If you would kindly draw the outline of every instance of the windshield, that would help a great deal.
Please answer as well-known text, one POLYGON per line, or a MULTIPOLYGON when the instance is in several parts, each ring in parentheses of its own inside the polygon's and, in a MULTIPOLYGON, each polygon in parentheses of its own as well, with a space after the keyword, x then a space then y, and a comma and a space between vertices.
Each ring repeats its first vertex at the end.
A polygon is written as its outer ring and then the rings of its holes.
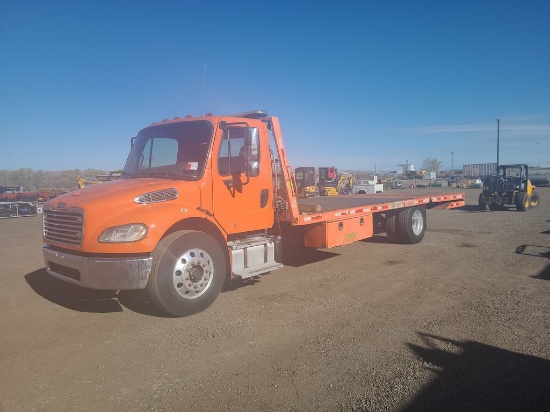
POLYGON ((156 177, 177 178, 189 180, 195 180, 201 178, 204 170, 214 128, 210 122, 201 120, 153 126, 142 130, 137 137, 130 153, 124 169, 125 174, 129 177, 156 177))
POLYGON ((504 178, 520 178, 523 174, 523 172, 521 166, 499 166, 498 169, 498 173, 499 177, 504 178))

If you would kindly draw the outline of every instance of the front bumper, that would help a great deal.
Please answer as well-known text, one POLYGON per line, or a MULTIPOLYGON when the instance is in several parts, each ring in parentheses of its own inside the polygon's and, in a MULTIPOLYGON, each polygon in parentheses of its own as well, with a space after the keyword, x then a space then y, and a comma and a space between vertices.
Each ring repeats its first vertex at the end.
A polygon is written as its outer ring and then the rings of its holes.
POLYGON ((43 245, 43 253, 47 272, 54 277, 73 284, 94 289, 113 290, 124 290, 145 289, 151 269, 152 257, 148 256, 140 257, 114 258, 84 257, 54 250, 47 245, 43 245))

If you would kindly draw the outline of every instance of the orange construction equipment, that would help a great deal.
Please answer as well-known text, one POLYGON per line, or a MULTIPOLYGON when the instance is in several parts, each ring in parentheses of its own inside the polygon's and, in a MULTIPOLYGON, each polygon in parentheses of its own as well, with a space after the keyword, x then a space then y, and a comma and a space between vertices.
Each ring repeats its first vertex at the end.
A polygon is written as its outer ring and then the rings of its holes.
POLYGON ((315 167, 297 167, 294 171, 294 178, 295 180, 297 197, 300 198, 310 197, 314 197, 319 195, 319 190, 317 186, 317 178, 316 174, 315 167))
POLYGON ((201 311, 213 303, 225 283, 233 279, 257 276, 282 267, 282 246, 287 242, 315 248, 333 247, 372 237, 375 231, 385 231, 391 239, 404 243, 419 243, 426 232, 426 208, 456 208, 464 205, 466 197, 462 193, 440 194, 416 192, 411 198, 405 195, 369 195, 298 198, 278 119, 260 110, 236 115, 175 118, 147 126, 136 137, 120 179, 80 189, 53 199, 43 207, 44 257, 48 273, 67 282, 91 288, 114 290, 146 289, 151 302, 164 311, 175 316, 183 316, 201 311))

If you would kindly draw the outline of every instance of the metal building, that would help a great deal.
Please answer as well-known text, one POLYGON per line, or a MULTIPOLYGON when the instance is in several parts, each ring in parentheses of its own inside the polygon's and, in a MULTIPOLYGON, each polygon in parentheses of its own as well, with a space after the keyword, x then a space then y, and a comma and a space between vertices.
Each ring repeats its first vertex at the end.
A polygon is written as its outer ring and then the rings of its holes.
POLYGON ((464 177, 476 177, 483 176, 496 175, 496 163, 485 163, 483 164, 473 164, 463 165, 463 173, 464 177))

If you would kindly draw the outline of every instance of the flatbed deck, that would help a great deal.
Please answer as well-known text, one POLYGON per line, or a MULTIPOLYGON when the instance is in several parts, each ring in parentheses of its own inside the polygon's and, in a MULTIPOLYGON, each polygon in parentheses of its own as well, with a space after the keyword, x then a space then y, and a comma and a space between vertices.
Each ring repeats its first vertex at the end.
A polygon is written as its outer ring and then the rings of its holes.
MULTIPOLYGON (((439 188, 425 189, 393 190, 385 193, 358 195, 324 196, 297 199, 298 208, 301 216, 308 216, 322 214, 326 212, 336 212, 333 216, 338 217, 346 214, 367 213, 373 213, 388 210, 417 205, 425 205, 429 208, 437 207, 448 208, 461 207, 464 203, 465 195, 455 189, 439 188)), ((306 218, 306 222, 310 220, 306 218)))

